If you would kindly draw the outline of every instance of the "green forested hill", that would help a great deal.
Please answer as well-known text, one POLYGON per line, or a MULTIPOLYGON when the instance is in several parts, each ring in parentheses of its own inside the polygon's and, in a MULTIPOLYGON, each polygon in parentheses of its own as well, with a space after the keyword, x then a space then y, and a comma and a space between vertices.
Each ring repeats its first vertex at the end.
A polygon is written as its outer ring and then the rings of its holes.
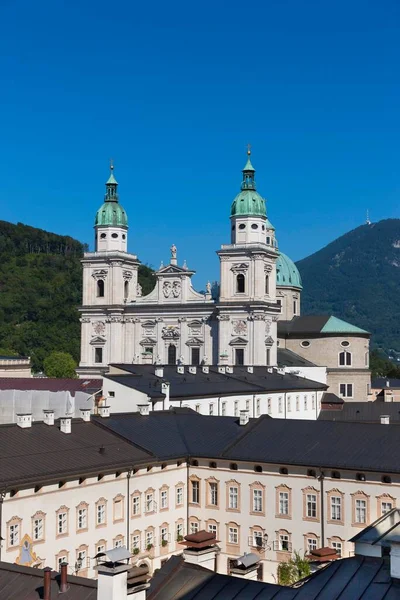
POLYGON ((372 342, 374 347, 400 351, 400 219, 389 219, 368 225, 363 225, 342 236, 319 251, 297 263, 303 281, 302 314, 312 314, 331 313, 373 333, 372 342))
MULTIPOLYGON (((14 353, 31 356, 35 371, 42 368, 44 358, 54 350, 69 352, 78 362, 80 341, 80 326, 77 308, 81 302, 82 286, 82 274, 80 260, 87 247, 70 237, 58 235, 18 223, 17 225, 0 220, 0 354, 14 353)), ((139 272, 139 279, 145 295, 155 286, 151 269, 141 265, 139 272)))

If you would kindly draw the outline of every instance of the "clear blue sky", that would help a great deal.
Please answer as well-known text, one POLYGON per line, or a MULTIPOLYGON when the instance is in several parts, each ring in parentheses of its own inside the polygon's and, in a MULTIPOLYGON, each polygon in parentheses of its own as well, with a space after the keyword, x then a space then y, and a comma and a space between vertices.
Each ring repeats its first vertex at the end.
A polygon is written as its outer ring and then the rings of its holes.
POLYGON ((239 190, 247 143, 251 142, 259 192, 267 199, 268 214, 277 231, 280 248, 294 259, 301 259, 364 221, 367 207, 373 220, 400 216, 400 4, 398 0, 284 0, 222 1, 48 0, 0 0, 1 109, 0 116, 1 219, 23 223, 72 236, 92 245, 94 215, 102 201, 110 156, 114 159, 121 201, 130 219, 129 247, 142 261, 158 267, 161 259, 168 260, 171 242, 178 246, 178 260, 197 270, 195 287, 204 288, 206 280, 219 278, 216 249, 230 238, 229 212, 231 201, 239 190))

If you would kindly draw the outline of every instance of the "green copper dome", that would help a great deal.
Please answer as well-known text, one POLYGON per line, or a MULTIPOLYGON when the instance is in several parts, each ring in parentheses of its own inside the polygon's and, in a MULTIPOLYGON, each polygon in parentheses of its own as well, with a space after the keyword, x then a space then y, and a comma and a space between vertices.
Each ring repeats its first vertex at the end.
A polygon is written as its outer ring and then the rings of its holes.
POLYGON ((248 157, 247 162, 243 170, 243 178, 241 186, 241 191, 234 200, 231 207, 231 217, 236 216, 258 216, 266 218, 266 204, 264 199, 260 196, 256 190, 255 175, 255 171, 250 160, 250 151, 248 151, 248 157))
POLYGON ((293 287, 302 288, 302 283, 300 274, 296 266, 292 260, 286 255, 280 252, 276 264, 276 285, 282 287, 293 287))
POLYGON ((128 227, 128 220, 127 215, 123 207, 119 204, 117 191, 118 183, 115 178, 113 172, 113 167, 111 164, 111 173, 106 185, 106 189, 105 200, 103 204, 96 213, 95 226, 111 226, 128 227))

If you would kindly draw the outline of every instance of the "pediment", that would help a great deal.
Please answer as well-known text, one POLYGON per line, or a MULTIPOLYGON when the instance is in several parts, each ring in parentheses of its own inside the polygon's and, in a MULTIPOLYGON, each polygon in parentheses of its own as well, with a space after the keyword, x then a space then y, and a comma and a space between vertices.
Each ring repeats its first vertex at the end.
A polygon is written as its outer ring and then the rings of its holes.
POLYGON ((235 337, 228 343, 232 346, 233 345, 246 345, 248 344, 248 340, 242 337, 235 337))
POLYGON ((157 343, 157 342, 154 338, 146 337, 139 342, 141 346, 142 345, 156 345, 157 343))
POLYGON ((204 341, 199 338, 193 337, 195 338, 190 338, 186 343, 186 345, 191 346, 199 346, 204 344, 204 341))
POLYGON ((274 339, 270 336, 268 336, 265 340, 265 344, 271 346, 274 344, 274 339))
POLYGON ((167 265, 159 270, 157 273, 158 275, 171 274, 187 274, 188 270, 183 268, 176 265, 167 265))
POLYGON ((91 339, 90 344, 104 344, 106 343, 106 339, 104 337, 100 336, 96 336, 91 339))

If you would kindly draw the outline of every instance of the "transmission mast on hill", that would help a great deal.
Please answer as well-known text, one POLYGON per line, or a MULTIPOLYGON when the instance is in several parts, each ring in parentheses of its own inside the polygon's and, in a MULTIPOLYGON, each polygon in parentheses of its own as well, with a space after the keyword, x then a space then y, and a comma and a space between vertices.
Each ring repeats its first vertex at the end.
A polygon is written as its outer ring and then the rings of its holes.
POLYGON ((367 208, 366 217, 366 223, 367 225, 371 225, 371 221, 369 217, 369 211, 367 208))

